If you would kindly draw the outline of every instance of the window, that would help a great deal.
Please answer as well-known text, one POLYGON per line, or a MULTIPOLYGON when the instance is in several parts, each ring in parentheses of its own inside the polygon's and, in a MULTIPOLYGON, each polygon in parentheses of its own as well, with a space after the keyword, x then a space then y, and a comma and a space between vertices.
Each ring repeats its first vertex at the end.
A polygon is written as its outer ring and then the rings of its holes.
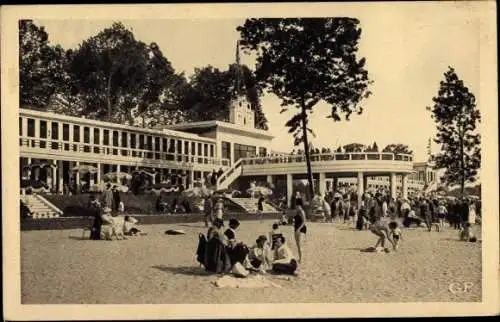
POLYGON ((189 154, 189 143, 190 142, 186 141, 184 143, 184 154, 187 155, 189 154))
POLYGON ((73 130, 73 141, 76 142, 80 142, 80 126, 76 125, 74 125, 73 130))
POLYGON ((262 156, 266 156, 267 154, 267 149, 264 147, 260 147, 259 150, 259 155, 262 156))
POLYGON ((128 146, 128 134, 127 132, 123 132, 121 133, 122 139, 121 146, 125 148, 129 147, 128 146))
POLYGON ((163 138, 162 141, 162 152, 166 152, 168 148, 168 142, 167 138, 163 138))
POLYGON ((118 143, 119 139, 119 135, 118 131, 113 131, 112 138, 113 143, 112 145, 116 147, 120 145, 118 143))
POLYGON ((33 119, 28 119, 27 124, 28 128, 27 131, 28 131, 27 135, 30 137, 35 137, 35 120, 33 119))
POLYGON ((147 148, 149 151, 153 151, 153 140, 152 136, 147 136, 147 148))
POLYGON ((160 139, 159 137, 155 137, 154 141, 155 143, 155 148, 153 148, 157 151, 160 151, 160 139))
POLYGON ((139 135, 139 149, 144 149, 144 135, 139 135))
MULTIPOLYGON (((94 143, 95 145, 99 145, 100 143, 100 129, 96 128, 93 129, 94 135, 94 143)), ((95 153, 99 153, 100 152, 100 148, 96 146, 96 147, 93 148, 93 152, 95 153)))
POLYGON ((98 128, 94 128, 93 133, 94 131, 94 144, 98 144, 97 145, 101 142, 99 140, 100 138, 100 132, 98 128))
POLYGON ((133 132, 130 136, 130 147, 134 149, 135 149, 137 144, 136 143, 136 134, 133 134, 133 132))
POLYGON ((210 155, 208 156, 213 157, 214 157, 214 145, 210 145, 210 155))
POLYGON ((202 154, 202 144, 200 143, 198 143, 198 151, 197 152, 198 156, 201 156, 202 154))
MULTIPOLYGON (((40 138, 46 139, 47 137, 47 121, 41 120, 40 123, 40 138)), ((45 140, 41 140, 40 143, 40 148, 46 148, 46 142, 45 140)))
MULTIPOLYGON (((56 122, 52 122, 51 125, 51 139, 54 141, 58 140, 59 136, 59 124, 56 122)), ((51 148, 54 149, 58 149, 58 142, 52 142, 51 144, 51 148)))
POLYGON ((19 118, 19 135, 22 136, 23 134, 23 120, 20 116, 19 118))
MULTIPOLYGON (((83 130, 83 142, 87 144, 91 143, 90 142, 90 128, 88 127, 84 127, 83 130)), ((84 152, 89 153, 90 151, 90 147, 89 145, 85 145, 83 148, 84 152)))
POLYGON ((223 141, 221 146, 222 152, 221 150, 222 155, 221 157, 225 159, 230 159, 231 151, 231 147, 230 142, 227 142, 223 141))
POLYGON ((69 141, 69 124, 63 124, 63 140, 65 141, 69 141))
POLYGON ((250 146, 238 144, 234 144, 234 160, 235 162, 241 158, 250 157, 256 154, 256 147, 254 146, 250 146))
POLYGON ((204 144, 204 155, 205 157, 208 156, 208 144, 204 144))
POLYGON ((182 142, 181 140, 177 140, 177 153, 180 154, 182 153, 182 142))
POLYGON ((109 130, 106 130, 106 128, 103 132, 103 145, 109 145, 109 130))
POLYGON ((83 138, 84 143, 90 143, 90 131, 89 127, 84 127, 84 131, 83 138))
POLYGON ((195 142, 191 142, 191 154, 194 155, 195 155, 196 142, 195 144, 195 142))

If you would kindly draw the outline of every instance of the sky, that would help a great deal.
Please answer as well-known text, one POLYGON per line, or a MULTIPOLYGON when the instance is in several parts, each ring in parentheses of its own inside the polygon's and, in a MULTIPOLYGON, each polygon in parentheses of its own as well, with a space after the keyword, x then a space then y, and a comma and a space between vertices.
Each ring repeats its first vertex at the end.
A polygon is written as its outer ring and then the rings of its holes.
MULTIPOLYGON (((354 142, 368 144, 375 142, 381 148, 390 143, 404 143, 414 151, 415 161, 425 161, 427 157, 427 143, 435 134, 435 124, 426 108, 432 105, 432 99, 437 93, 441 81, 449 66, 453 67, 469 89, 479 98, 479 22, 467 7, 455 7, 445 6, 427 11, 425 5, 419 10, 412 10, 410 15, 408 9, 394 6, 386 10, 384 15, 374 14, 367 10, 361 10, 355 17, 359 19, 362 31, 359 47, 359 57, 365 57, 369 76, 374 82, 371 88, 372 96, 362 102, 364 109, 363 115, 352 115, 350 121, 334 122, 326 117, 330 108, 323 102, 317 105, 309 123, 317 135, 312 140, 314 147, 334 147, 354 142)), ((187 75, 193 74, 194 68, 210 65, 224 70, 235 61, 235 49, 239 34, 235 28, 243 23, 244 19, 210 19, 200 20, 164 19, 64 20, 35 20, 36 24, 45 27, 51 44, 61 44, 65 49, 76 48, 84 40, 96 34, 116 21, 120 21, 134 32, 135 38, 146 43, 156 42, 178 73, 184 71, 187 75)), ((289 152, 293 147, 293 138, 287 131, 284 125, 294 112, 294 108, 280 115, 280 100, 272 94, 265 94, 261 99, 263 110, 268 120, 269 132, 275 136, 271 148, 275 151, 289 152)), ((255 69, 255 59, 241 52, 241 62, 255 69)), ((439 146, 432 142, 432 153, 438 152, 439 146)))

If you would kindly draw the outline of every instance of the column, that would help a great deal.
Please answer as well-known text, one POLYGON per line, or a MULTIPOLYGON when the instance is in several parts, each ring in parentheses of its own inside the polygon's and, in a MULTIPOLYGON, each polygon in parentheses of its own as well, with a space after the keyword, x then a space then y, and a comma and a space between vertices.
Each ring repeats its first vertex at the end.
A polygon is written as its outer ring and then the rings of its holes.
POLYGON ((232 142, 230 142, 230 165, 232 166, 235 162, 234 157, 235 153, 234 148, 234 143, 232 142))
POLYGON ((324 196, 326 192, 326 176, 324 172, 320 172, 322 173, 319 173, 319 192, 320 196, 324 196))
POLYGON ((364 188, 365 184, 364 184, 366 177, 363 176, 363 172, 358 172, 357 177, 357 189, 358 203, 358 207, 361 205, 363 193, 364 193, 364 188))
POLYGON ((270 184, 273 184, 273 179, 272 175, 267 175, 266 178, 266 182, 270 184))
POLYGON ((97 176, 96 180, 97 182, 95 183, 99 184, 101 181, 102 170, 101 167, 101 163, 97 163, 97 176))
MULTIPOLYGON (((78 171, 75 172, 75 178, 76 176, 75 180, 76 186, 79 187, 80 183, 80 172, 78 171)), ((80 163, 81 162, 77 161, 75 163, 75 167, 79 167, 80 163)))
MULTIPOLYGON (((121 131, 117 131, 118 133, 118 144, 117 151, 118 149, 117 153, 119 156, 123 154, 121 153, 122 141, 122 133, 121 131)), ((153 147, 154 145, 154 140, 153 142, 153 147)))
POLYGON ((151 178, 152 176, 152 181, 151 181, 153 185, 156 184, 156 175, 152 175, 151 178))
POLYGON ((64 185, 63 175, 64 177, 63 170, 63 161, 57 161, 57 165, 58 181, 58 185, 57 192, 62 194, 64 185))
POLYGON ((51 182, 49 185, 50 189, 54 191, 56 190, 57 184, 56 172, 57 168, 56 160, 51 160, 50 163, 51 165, 50 169, 51 173, 50 180, 51 178, 51 182))
POLYGON ((120 183, 121 179, 120 181, 119 173, 121 172, 121 166, 118 164, 116 167, 117 176, 116 178, 116 182, 119 183, 120 183))
POLYGON ((292 205, 291 200, 292 202, 293 192, 293 176, 292 174, 288 174, 286 175, 287 187, 287 204, 288 208, 291 208, 292 205))
MULTIPOLYGON (((31 180, 31 169, 32 168, 28 167, 27 174, 28 180, 31 180)), ((27 165, 30 166, 32 162, 32 158, 28 157, 27 160, 27 165)))
POLYGON ((408 174, 404 174, 402 175, 402 179, 401 194, 403 199, 407 199, 408 197, 408 181, 407 183, 408 178, 408 174))
POLYGON ((193 188, 194 186, 194 170, 190 170, 192 171, 189 171, 189 176, 190 188, 193 188))
POLYGON ((35 119, 35 140, 39 143, 36 143, 35 147, 40 147, 40 120, 36 119, 35 119))
POLYGON ((368 188, 368 181, 369 177, 365 176, 364 175, 363 182, 363 189, 365 192, 368 188))
POLYGON ((390 174, 390 190, 391 198, 392 198, 396 199, 397 195, 396 184, 396 173, 392 172, 390 174))
POLYGON ((335 191, 337 190, 338 186, 338 178, 336 177, 333 178, 332 186, 332 190, 335 191))
MULTIPOLYGON (((70 151, 75 151, 73 150, 74 134, 74 129, 73 124, 69 124, 69 141, 70 151)), ((70 167, 71 169, 71 164, 70 167)))

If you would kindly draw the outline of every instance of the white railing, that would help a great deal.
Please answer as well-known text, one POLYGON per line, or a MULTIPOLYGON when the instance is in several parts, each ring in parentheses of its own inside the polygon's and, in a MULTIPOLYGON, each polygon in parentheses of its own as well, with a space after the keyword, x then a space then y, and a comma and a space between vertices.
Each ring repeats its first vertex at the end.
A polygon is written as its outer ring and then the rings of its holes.
POLYGON ((135 158, 143 160, 161 160, 177 162, 213 165, 214 166, 223 166, 228 167, 231 162, 227 159, 222 159, 204 156, 171 152, 162 152, 153 150, 124 147, 113 146, 92 144, 92 143, 73 142, 21 136, 19 139, 19 144, 21 148, 30 148, 41 149, 48 152, 68 152, 87 153, 91 155, 122 156, 135 158))
POLYGON ((233 165, 220 176, 217 180, 216 186, 218 190, 225 188, 226 188, 242 173, 242 169, 241 165, 245 159, 241 158, 240 159, 236 161, 233 165))
POLYGON ((46 199, 40 195, 37 194, 33 196, 41 201, 41 202, 49 208, 56 213, 60 215, 63 215, 63 211, 62 211, 54 205, 51 203, 46 199))
MULTIPOLYGON (((311 162, 337 161, 356 160, 369 160, 397 161, 412 162, 413 160, 413 156, 409 154, 380 153, 378 152, 353 152, 351 153, 329 153, 313 154, 310 156, 311 162)), ((306 161, 305 155, 280 155, 276 156, 243 158, 243 165, 271 164, 284 163, 301 163, 306 161)))

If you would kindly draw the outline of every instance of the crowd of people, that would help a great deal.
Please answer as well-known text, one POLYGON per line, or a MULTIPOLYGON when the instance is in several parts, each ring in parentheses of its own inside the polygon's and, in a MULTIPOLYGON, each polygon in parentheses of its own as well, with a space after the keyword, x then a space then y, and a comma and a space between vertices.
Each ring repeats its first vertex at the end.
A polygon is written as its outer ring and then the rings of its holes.
MULTIPOLYGON (((280 229, 282 222, 277 222, 272 225, 272 230, 267 234, 262 234, 258 236, 253 246, 249 247, 236 236, 241 223, 233 218, 228 221, 228 228, 224 230, 224 206, 221 198, 214 203, 212 197, 205 197, 204 212, 205 224, 208 229, 206 235, 200 234, 198 247, 196 253, 198 262, 208 271, 216 273, 227 273, 231 272, 236 275, 242 277, 248 276, 252 272, 266 273, 270 271, 276 274, 296 274, 302 255, 300 245, 301 235, 306 233, 305 214, 299 203, 294 221, 295 225, 295 236, 299 251, 299 257, 297 261, 288 245, 284 236, 280 229)), ((258 204, 259 212, 262 212, 262 204, 265 198, 258 198, 258 204)))

